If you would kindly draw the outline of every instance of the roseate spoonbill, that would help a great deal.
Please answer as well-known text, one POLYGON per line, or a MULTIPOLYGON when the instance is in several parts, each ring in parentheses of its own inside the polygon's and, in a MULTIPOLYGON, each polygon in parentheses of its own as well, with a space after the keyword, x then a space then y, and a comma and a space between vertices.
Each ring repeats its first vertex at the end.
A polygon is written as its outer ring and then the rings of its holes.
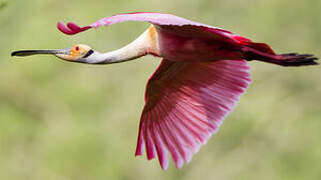
POLYGON ((88 26, 81 27, 71 22, 65 26, 62 22, 57 24, 58 29, 66 34, 71 35, 93 28, 97 28, 103 25, 107 26, 126 21, 145 21, 151 23, 150 27, 135 40, 121 49, 105 53, 101 53, 83 44, 76 45, 71 48, 56 50, 26 50, 13 52, 11 56, 25 56, 37 54, 53 54, 62 59, 73 62, 92 64, 105 64, 118 63, 135 59, 148 54, 162 58, 160 65, 148 81, 145 96, 145 105, 141 115, 136 152, 136 156, 143 154, 144 145, 146 149, 147 157, 151 161, 157 154, 161 167, 165 170, 168 166, 167 152, 171 154, 177 168, 181 168, 183 164, 189 162, 191 158, 199 149, 218 129, 222 121, 233 108, 251 81, 247 61, 255 60, 285 66, 317 65, 316 59, 313 55, 292 53, 286 54, 276 54, 267 44, 252 42, 251 40, 222 29, 184 19, 173 15, 160 13, 131 13, 129 14, 121 14, 102 19, 88 26))

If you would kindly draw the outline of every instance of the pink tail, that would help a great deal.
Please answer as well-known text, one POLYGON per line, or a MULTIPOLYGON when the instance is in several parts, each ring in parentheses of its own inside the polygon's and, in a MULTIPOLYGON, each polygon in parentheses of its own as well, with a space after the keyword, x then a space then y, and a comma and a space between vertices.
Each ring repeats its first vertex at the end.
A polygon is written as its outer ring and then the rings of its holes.
POLYGON ((249 43, 245 45, 242 49, 244 53, 245 59, 249 61, 252 60, 256 60, 266 62, 283 66, 299 66, 312 65, 316 65, 319 64, 315 61, 319 59, 310 54, 299 54, 295 53, 283 54, 275 54, 273 50, 266 44, 262 43, 257 43, 249 42, 249 43))

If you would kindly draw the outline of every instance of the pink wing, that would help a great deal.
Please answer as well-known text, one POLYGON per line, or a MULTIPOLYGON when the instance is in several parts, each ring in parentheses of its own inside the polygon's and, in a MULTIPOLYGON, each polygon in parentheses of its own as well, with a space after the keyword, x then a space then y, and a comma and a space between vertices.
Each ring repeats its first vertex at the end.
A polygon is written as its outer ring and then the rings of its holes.
POLYGON ((155 13, 139 12, 137 13, 121 14, 109 17, 104 18, 88 26, 80 27, 73 22, 67 23, 67 26, 60 22, 57 25, 58 29, 62 32, 66 34, 71 35, 87 30, 91 28, 97 28, 103 25, 107 26, 127 21, 139 21, 148 22, 161 27, 161 28, 165 28, 172 31, 176 29, 172 27, 179 27, 180 34, 183 35, 187 32, 189 36, 194 35, 200 35, 210 38, 214 38, 228 42, 233 43, 239 43, 245 41, 250 41, 243 37, 237 36, 239 35, 234 35, 229 31, 207 25, 195 22, 179 17, 169 14, 159 13, 155 13), (193 32, 197 31, 197 33, 193 32))
POLYGON ((168 164, 167 151, 171 154, 175 164, 179 169, 185 163, 189 162, 193 154, 197 152, 201 145, 205 144, 212 134, 217 131, 224 118, 232 109, 250 83, 249 68, 245 60, 234 60, 198 63, 182 63, 163 60, 156 71, 149 80, 147 87, 145 98, 146 103, 141 118, 137 146, 136 155, 143 155, 144 143, 146 147, 147 159, 154 159, 156 152, 162 169, 167 169, 168 164))

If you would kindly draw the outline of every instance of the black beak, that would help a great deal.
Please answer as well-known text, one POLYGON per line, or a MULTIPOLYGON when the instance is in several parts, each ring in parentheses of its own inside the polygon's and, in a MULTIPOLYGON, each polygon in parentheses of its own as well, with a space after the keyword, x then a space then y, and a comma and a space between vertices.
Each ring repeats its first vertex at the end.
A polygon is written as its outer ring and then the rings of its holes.
POLYGON ((70 54, 70 48, 64 48, 66 49, 54 50, 25 50, 15 51, 11 53, 11 56, 27 56, 43 54, 50 54, 54 55, 61 54, 70 54))

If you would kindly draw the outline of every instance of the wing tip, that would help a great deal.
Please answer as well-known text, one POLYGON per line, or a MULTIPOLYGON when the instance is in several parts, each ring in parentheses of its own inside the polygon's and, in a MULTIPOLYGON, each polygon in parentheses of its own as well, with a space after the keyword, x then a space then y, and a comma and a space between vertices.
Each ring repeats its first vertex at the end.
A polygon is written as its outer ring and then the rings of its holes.
POLYGON ((81 27, 76 24, 72 22, 67 23, 66 25, 62 22, 58 22, 57 25, 58 30, 67 35, 74 35, 81 32, 85 31, 91 28, 91 26, 89 26, 81 27))
POLYGON ((141 136, 139 134, 139 140, 138 138, 136 149, 135 154, 136 158, 138 156, 142 156, 144 153, 144 142, 141 136))
POLYGON ((163 171, 164 169, 164 171, 168 169, 169 165, 169 161, 167 161, 169 160, 165 161, 161 163, 160 164, 163 171))

